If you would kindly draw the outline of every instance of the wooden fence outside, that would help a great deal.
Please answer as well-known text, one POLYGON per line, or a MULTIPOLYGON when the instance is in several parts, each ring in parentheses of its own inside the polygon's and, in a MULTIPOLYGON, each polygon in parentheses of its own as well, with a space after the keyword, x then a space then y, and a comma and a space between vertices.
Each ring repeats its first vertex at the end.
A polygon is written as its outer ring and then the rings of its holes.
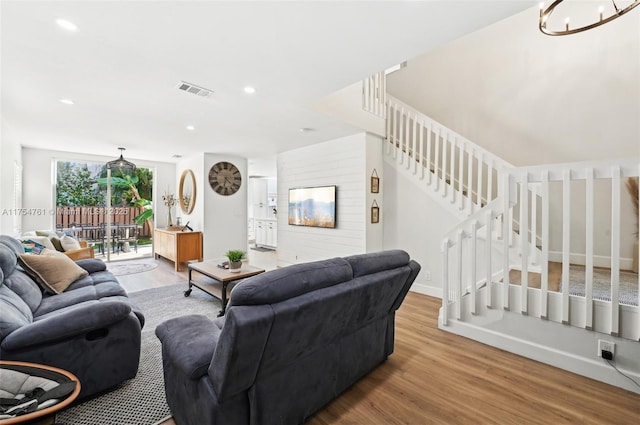
MULTIPOLYGON (((143 207, 113 207, 109 208, 100 206, 66 207, 60 206, 56 208, 56 229, 74 229, 79 232, 84 228, 93 228, 106 226, 107 222, 107 214, 110 214, 112 226, 124 226, 135 225, 134 217, 142 213, 143 207)), ((149 225, 145 224, 140 227, 138 236, 145 237, 150 237, 149 225)))

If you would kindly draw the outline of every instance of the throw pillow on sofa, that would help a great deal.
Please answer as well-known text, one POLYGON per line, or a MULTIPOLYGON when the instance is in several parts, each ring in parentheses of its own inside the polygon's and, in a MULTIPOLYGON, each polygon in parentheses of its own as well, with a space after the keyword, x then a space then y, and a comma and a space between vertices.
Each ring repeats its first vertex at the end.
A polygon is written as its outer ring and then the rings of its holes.
POLYGON ((26 241, 30 240, 34 242, 36 242, 42 245, 46 248, 48 249, 55 250, 55 248, 51 241, 48 237, 44 236, 27 236, 23 235, 20 239, 22 241, 26 241))
POLYGON ((80 249, 81 247, 80 243, 74 238, 70 236, 66 235, 59 240, 64 251, 68 251, 73 250, 80 249))
POLYGON ((26 254, 40 254, 46 247, 43 245, 30 239, 26 239, 28 240, 22 240, 21 243, 26 254))
POLYGON ((61 243, 61 239, 56 236, 50 238, 51 241, 56 250, 60 252, 64 252, 65 251, 61 243))
POLYGON ((67 256, 54 250, 44 249, 40 255, 19 254, 18 261, 24 270, 45 290, 55 294, 61 294, 72 283, 78 279, 88 275, 88 272, 77 264, 67 256))

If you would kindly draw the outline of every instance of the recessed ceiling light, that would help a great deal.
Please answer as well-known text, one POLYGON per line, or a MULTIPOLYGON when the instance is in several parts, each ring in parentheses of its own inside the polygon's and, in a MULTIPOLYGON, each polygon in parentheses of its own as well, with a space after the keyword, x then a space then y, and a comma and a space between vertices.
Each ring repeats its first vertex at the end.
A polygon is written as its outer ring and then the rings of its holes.
POLYGON ((310 132, 315 130, 316 129, 305 127, 301 128, 300 127, 299 131, 304 133, 306 132, 310 132))
POLYGON ((59 102, 67 105, 74 105, 74 102, 72 100, 68 99, 59 99, 59 102))
POLYGON ((73 23, 67 20, 63 19, 57 19, 56 21, 57 25, 66 30, 71 31, 77 31, 78 27, 73 23))
POLYGON ((248 94, 254 94, 256 91, 255 87, 247 86, 245 87, 244 88, 244 92, 248 94))
POLYGON ((174 158, 181 158, 184 156, 180 154, 175 154, 171 156, 174 158))
POLYGON ((195 131, 195 127, 192 125, 187 125, 185 128, 190 131, 195 131))

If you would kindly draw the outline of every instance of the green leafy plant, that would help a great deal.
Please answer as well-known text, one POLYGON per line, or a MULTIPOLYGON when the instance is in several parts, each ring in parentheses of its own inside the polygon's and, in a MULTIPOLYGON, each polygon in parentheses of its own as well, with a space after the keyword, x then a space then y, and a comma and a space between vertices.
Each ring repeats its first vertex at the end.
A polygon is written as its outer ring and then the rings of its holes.
POLYGON ((230 250, 225 254, 231 263, 232 262, 236 262, 240 261, 244 258, 245 254, 245 252, 241 250, 230 250))
MULTIPOLYGON (((125 175, 122 177, 111 177, 111 184, 115 187, 124 191, 123 193, 125 197, 130 197, 132 204, 143 208, 143 212, 134 218, 134 221, 139 224, 147 223, 149 227, 149 230, 153 231, 153 221, 152 223, 153 209, 152 202, 141 197, 137 187, 139 180, 139 176, 133 176, 125 175)), ((107 185, 107 178, 100 178, 96 181, 101 185, 107 185)))

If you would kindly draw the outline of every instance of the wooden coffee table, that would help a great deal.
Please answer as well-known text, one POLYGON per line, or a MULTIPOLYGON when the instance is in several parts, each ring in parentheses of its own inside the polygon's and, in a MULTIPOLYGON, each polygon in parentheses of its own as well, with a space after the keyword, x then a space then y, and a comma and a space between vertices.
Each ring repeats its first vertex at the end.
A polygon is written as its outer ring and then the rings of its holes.
POLYGON ((221 316, 225 314, 227 302, 227 288, 237 281, 265 272, 266 270, 243 263, 240 272, 231 272, 218 266, 224 259, 199 262, 192 262, 188 264, 188 289, 184 292, 184 296, 188 297, 191 293, 194 286, 213 296, 221 301, 222 308, 217 316, 221 316), (204 276, 204 277, 193 278, 194 271, 204 276))

